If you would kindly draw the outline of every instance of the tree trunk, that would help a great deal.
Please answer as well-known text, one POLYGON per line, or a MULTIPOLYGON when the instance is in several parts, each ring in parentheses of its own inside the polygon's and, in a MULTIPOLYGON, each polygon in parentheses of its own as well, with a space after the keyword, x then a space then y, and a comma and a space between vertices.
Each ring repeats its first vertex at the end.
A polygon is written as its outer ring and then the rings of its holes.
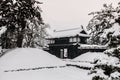
POLYGON ((21 48, 22 46, 24 35, 24 31, 26 24, 26 22, 23 18, 21 21, 21 26, 22 30, 20 31, 18 31, 17 40, 17 47, 21 48))
POLYGON ((21 48, 22 47, 23 39, 23 34, 21 33, 19 33, 17 39, 17 47, 21 48))

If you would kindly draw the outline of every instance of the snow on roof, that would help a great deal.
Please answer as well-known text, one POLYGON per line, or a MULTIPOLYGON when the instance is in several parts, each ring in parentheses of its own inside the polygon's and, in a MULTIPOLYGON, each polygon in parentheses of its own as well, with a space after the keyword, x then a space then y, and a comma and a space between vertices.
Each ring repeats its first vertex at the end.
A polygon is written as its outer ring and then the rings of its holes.
POLYGON ((48 66, 47 67, 53 66, 57 66, 61 65, 59 66, 65 65, 63 61, 62 61, 56 57, 47 52, 40 49, 30 48, 20 48, 10 51, 0 58, 0 71, 1 69, 4 70, 9 70, 24 69, 31 68, 40 67, 44 67, 48 66))
POLYGON ((66 29, 59 30, 55 30, 51 36, 51 38, 55 38, 66 37, 72 37, 77 35, 87 37, 91 36, 89 35, 86 33, 87 34, 81 33, 79 32, 85 31, 86 32, 83 28, 79 27, 76 28, 66 29))
POLYGON ((108 48, 104 45, 91 45, 85 44, 81 44, 79 48, 80 49, 106 49, 108 48))

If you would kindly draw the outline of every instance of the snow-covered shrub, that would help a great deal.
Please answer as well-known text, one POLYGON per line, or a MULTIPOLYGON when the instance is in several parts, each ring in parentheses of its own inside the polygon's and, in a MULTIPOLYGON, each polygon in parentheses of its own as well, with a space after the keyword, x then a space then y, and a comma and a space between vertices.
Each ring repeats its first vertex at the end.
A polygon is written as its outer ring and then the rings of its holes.
POLYGON ((112 74, 116 72, 118 72, 120 75, 120 63, 118 58, 112 56, 108 56, 108 57, 101 59, 102 60, 99 59, 92 70, 91 69, 90 75, 95 74, 93 77, 93 80, 96 80, 94 79, 99 80, 100 77, 100 80, 114 80, 112 76, 114 76, 112 74))
POLYGON ((104 52, 104 54, 105 54, 109 55, 105 57, 107 58, 104 58, 98 59, 96 63, 95 64, 94 68, 91 70, 90 75, 95 74, 93 77, 93 80, 96 80, 94 79, 99 80, 118 80, 116 79, 120 77, 118 76, 113 76, 113 72, 114 73, 118 72, 116 73, 120 74, 120 62, 119 51, 118 53, 119 48, 111 48, 113 49, 109 49, 104 52))
POLYGON ((116 71, 117 72, 113 72, 110 76, 111 77, 108 77, 104 75, 105 76, 98 74, 100 75, 96 75, 91 79, 94 80, 120 80, 120 73, 116 71))
POLYGON ((92 71, 91 75, 93 75, 92 80, 107 80, 108 78, 108 76, 104 74, 104 70, 100 69, 96 69, 94 70, 90 70, 92 71))
POLYGON ((113 80, 120 80, 120 73, 116 71, 116 72, 113 73, 109 76, 111 76, 110 79, 113 80))
POLYGON ((105 51, 104 53, 110 56, 113 56, 118 58, 119 60, 120 58, 120 47, 116 47, 118 48, 113 48, 105 51))
POLYGON ((102 77, 98 76, 94 76, 92 80, 106 80, 102 77))

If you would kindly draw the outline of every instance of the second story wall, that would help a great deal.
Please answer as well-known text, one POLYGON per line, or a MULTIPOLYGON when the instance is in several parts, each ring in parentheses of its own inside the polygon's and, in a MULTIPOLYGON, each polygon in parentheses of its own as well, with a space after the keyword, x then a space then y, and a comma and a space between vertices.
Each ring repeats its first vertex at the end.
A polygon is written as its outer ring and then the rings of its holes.
POLYGON ((88 37, 86 37, 74 36, 75 37, 70 37, 56 38, 50 39, 48 40, 48 44, 69 44, 76 43, 87 44, 87 41, 88 37))

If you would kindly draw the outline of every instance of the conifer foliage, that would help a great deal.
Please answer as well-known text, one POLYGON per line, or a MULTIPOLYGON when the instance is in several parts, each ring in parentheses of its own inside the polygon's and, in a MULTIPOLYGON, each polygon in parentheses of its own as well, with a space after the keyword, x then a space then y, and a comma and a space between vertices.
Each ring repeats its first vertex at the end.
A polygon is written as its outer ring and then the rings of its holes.
POLYGON ((44 24, 42 19, 41 16, 41 10, 39 6, 38 5, 42 3, 34 0, 0 0, 0 27, 1 31, 0 29, 1 37, 0 35, 1 44, 2 48, 5 48, 9 49, 7 48, 23 47, 24 44, 26 43, 26 45, 31 47, 33 42, 33 38, 35 38, 35 35, 32 34, 35 33, 35 29, 37 32, 38 28, 44 27, 43 26, 44 24), (27 40, 26 38, 27 36, 27 40), (25 40, 26 42, 24 42, 25 40))
POLYGON ((102 34, 107 34, 105 33, 106 31, 105 30, 110 28, 113 27, 114 23, 116 23, 115 19, 119 18, 118 17, 118 15, 116 10, 117 9, 113 7, 111 3, 110 5, 104 4, 103 7, 104 8, 99 11, 95 12, 92 12, 88 15, 93 15, 93 17, 89 22, 88 27, 87 25, 87 29, 91 31, 91 33, 92 37, 90 38, 91 44, 106 44, 108 41, 107 36, 103 37, 102 34))
POLYGON ((90 13, 94 15, 92 19, 90 21, 87 28, 90 30, 91 30, 92 37, 91 38, 93 41, 94 43, 94 41, 99 44, 102 44, 104 41, 105 43, 108 48, 104 53, 107 54, 108 58, 104 58, 99 60, 97 60, 97 62, 94 67, 91 71, 92 75, 94 73, 95 75, 92 80, 119 80, 120 78, 120 4, 115 8, 111 5, 113 4, 107 5, 105 4, 103 9, 101 11, 95 12, 90 13), (100 38, 103 38, 104 39, 102 42, 100 38), (98 43, 97 41, 98 39, 98 43))

